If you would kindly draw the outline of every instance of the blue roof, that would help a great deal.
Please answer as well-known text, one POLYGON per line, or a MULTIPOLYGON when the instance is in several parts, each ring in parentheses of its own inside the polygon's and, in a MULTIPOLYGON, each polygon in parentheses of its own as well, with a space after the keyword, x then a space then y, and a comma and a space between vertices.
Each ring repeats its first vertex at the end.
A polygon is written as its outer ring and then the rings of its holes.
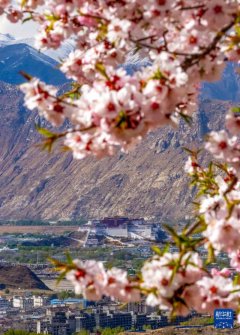
POLYGON ((51 305, 58 304, 76 303, 84 303, 84 304, 88 301, 84 299, 70 298, 68 298, 64 300, 54 299, 53 298, 50 302, 51 305))
POLYGON ((79 303, 87 301, 84 299, 70 298, 63 300, 66 302, 79 302, 79 303))

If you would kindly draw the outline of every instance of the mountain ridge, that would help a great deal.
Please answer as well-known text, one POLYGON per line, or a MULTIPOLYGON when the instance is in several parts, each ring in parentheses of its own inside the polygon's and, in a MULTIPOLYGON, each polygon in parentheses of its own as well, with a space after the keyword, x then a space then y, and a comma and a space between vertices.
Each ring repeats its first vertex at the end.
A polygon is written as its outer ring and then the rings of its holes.
POLYGON ((70 52, 74 49, 74 42, 69 40, 64 42, 63 43, 58 49, 49 49, 38 51, 35 47, 35 42, 34 38, 21 38, 15 39, 12 35, 8 34, 1 34, 0 32, 0 47, 10 45, 25 44, 31 47, 41 54, 45 55, 53 59, 58 62, 68 56, 70 52))
POLYGON ((53 59, 43 54, 38 53, 34 48, 25 44, 20 44, 14 45, 8 45, 0 47, 0 75, 1 81, 12 84, 18 85, 24 82, 26 80, 20 75, 20 71, 24 71, 32 76, 38 77, 45 81, 47 84, 60 85, 64 84, 68 81, 62 72, 57 69, 58 63, 53 59))
MULTIPOLYGON (((1 51, 9 47, 13 48, 11 64, 5 70, 0 67, 0 105, 1 121, 0 144, 1 148, 0 163, 0 220, 39 219, 49 220, 54 219, 76 219, 80 217, 88 218, 121 215, 132 217, 158 218, 161 220, 180 221, 192 210, 191 203, 195 193, 188 189, 188 179, 183 169, 187 156, 181 147, 186 146, 196 147, 202 146, 204 137, 210 129, 218 130, 223 126, 224 114, 231 104, 227 99, 235 94, 237 101, 240 94, 240 89, 238 84, 233 86, 235 91, 227 92, 225 80, 219 82, 221 89, 226 91, 224 97, 226 101, 212 99, 215 93, 211 85, 206 84, 199 99, 199 107, 194 116, 194 122, 191 128, 182 122, 178 130, 166 127, 149 134, 137 148, 128 154, 118 153, 113 157, 107 157, 101 160, 87 158, 81 161, 73 161, 71 154, 59 154, 56 150, 51 156, 35 147, 40 139, 34 128, 35 123, 43 122, 36 112, 30 112, 23 105, 23 95, 16 86, 14 76, 16 72, 15 61, 19 61, 17 68, 22 68, 24 64, 29 63, 29 50, 35 54, 36 50, 32 51, 29 46, 19 44, 0 48, 1 51), (7 78, 14 80, 3 81, 2 72, 7 78), (23 50, 20 58, 19 50, 23 50)), ((34 62, 38 65, 39 74, 42 80, 46 79, 46 71, 55 85, 58 80, 50 65, 48 67, 39 56, 34 62)), ((228 66, 227 74, 235 82, 239 83, 239 78, 235 77, 232 66, 228 66)), ((0 60, 8 62, 9 52, 0 52, 0 60)), ((201 158, 206 161, 209 159, 206 154, 201 158)))

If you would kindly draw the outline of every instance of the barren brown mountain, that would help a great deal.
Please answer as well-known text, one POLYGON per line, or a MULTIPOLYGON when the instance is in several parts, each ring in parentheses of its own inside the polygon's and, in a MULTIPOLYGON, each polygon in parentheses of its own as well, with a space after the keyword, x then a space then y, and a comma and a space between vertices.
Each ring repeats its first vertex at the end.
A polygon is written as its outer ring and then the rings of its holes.
POLYGON ((188 180, 184 173, 183 168, 187 156, 181 146, 195 147, 201 145, 203 137, 209 129, 219 129, 223 121, 224 114, 230 103, 221 101, 206 100, 199 103, 199 109, 195 116, 194 125, 190 127, 183 123, 178 131, 167 127, 151 134, 134 150, 128 154, 119 153, 113 157, 100 160, 90 158, 80 161, 73 161, 71 155, 65 153, 59 154, 55 150, 51 155, 41 151, 34 145, 39 141, 39 137, 34 129, 34 123, 39 120, 37 114, 27 111, 23 106, 23 98, 16 86, 0 82, 1 129, 0 138, 1 153, 0 160, 0 219, 23 219, 27 218, 62 219, 84 217, 97 217, 117 215, 125 215, 131 217, 143 217, 150 218, 155 217, 176 221, 184 218, 191 206, 192 194, 188 189, 188 180))
MULTIPOLYGON (((42 152, 34 145, 39 142, 39 137, 34 128, 35 123, 43 123, 36 114, 26 110, 23 106, 23 97, 16 85, 23 81, 18 71, 22 70, 39 77, 48 83, 52 83, 61 87, 66 81, 63 75, 56 68, 56 61, 38 52, 30 46, 23 43, 18 43, 7 36, 3 44, 0 33, 0 158, 0 220, 8 219, 71 219, 120 215, 132 217, 140 217, 166 219, 176 222, 184 218, 188 214, 193 196, 193 192, 188 189, 188 181, 182 168, 187 157, 181 146, 192 147, 202 145, 204 135, 211 129, 219 129, 223 124, 224 114, 229 105, 228 99, 236 103, 240 98, 240 81, 233 64, 229 63, 224 72, 222 80, 215 84, 204 83, 197 113, 192 128, 183 123, 178 131, 167 127, 150 134, 135 150, 128 154, 119 153, 113 157, 100 160, 89 158, 79 161, 73 161, 70 153, 59 154, 55 151, 50 155, 42 152)), ((130 72, 134 70, 134 64, 127 64, 125 69, 130 72)))
POLYGON ((18 289, 32 289, 49 290, 49 289, 27 266, 22 266, 0 265, 0 285, 5 288, 18 289))

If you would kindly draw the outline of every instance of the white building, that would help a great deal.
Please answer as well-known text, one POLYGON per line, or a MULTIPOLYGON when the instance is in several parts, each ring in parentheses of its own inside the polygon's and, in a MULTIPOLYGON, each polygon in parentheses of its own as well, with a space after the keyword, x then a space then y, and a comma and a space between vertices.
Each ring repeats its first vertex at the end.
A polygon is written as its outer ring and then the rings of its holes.
POLYGON ((124 227, 120 227, 121 226, 117 227, 107 227, 106 232, 107 235, 114 237, 120 237, 127 238, 128 236, 128 230, 126 226, 124 227))
POLYGON ((23 299, 22 297, 14 296, 12 302, 13 307, 18 308, 23 308, 23 299))
POLYGON ((132 219, 130 220, 131 224, 138 225, 144 225, 145 223, 145 222, 144 218, 140 218, 138 219, 132 219))
POLYGON ((26 310, 24 309, 32 308, 33 306, 33 299, 31 298, 24 297, 18 296, 14 296, 12 302, 13 307, 26 310))
POLYGON ((151 225, 143 224, 141 225, 130 225, 129 230, 130 233, 136 233, 134 234, 139 235, 144 238, 151 239, 153 237, 152 232, 152 227, 151 225))
POLYGON ((36 307, 41 307, 45 305, 46 305, 47 301, 47 297, 39 296, 33 296, 33 306, 36 307))
POLYGON ((50 326, 50 321, 46 319, 42 320, 38 320, 37 323, 37 334, 49 334, 50 326))
POLYGON ((86 241, 86 246, 92 246, 90 247, 98 246, 99 242, 98 243, 98 239, 94 238, 88 238, 87 243, 86 241))

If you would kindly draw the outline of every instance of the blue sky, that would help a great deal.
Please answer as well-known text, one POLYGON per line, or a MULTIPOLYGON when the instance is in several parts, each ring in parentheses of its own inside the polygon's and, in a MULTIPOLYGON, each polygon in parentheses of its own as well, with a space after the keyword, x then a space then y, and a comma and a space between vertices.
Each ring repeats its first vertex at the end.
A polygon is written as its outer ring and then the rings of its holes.
POLYGON ((34 37, 34 33, 35 35, 37 31, 37 26, 35 23, 31 22, 27 22, 23 24, 21 23, 17 24, 13 24, 6 20, 5 18, 1 17, 0 20, 0 33, 4 34, 8 34, 6 33, 13 35, 16 39, 23 38, 34 37))

